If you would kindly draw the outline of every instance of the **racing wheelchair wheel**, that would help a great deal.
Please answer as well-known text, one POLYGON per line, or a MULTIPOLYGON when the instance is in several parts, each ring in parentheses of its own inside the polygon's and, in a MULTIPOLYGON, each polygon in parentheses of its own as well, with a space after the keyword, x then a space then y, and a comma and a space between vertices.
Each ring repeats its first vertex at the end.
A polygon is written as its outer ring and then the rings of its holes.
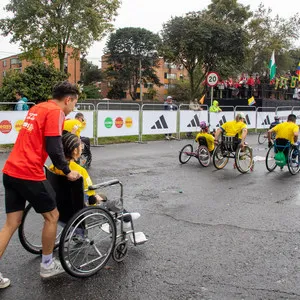
POLYGON ((61 236, 59 248, 59 255, 61 263, 66 272, 75 277, 83 278, 84 277, 88 277, 99 271, 106 263, 109 259, 115 246, 116 236, 116 230, 115 223, 111 214, 106 210, 96 206, 90 206, 81 210, 72 217, 64 228, 61 236))
POLYGON ((219 144, 215 149, 213 155, 213 163, 216 169, 222 169, 227 165, 229 158, 226 154, 222 149, 223 148, 222 144, 219 144))
POLYGON ((290 147, 290 149, 288 155, 288 163, 287 163, 289 171, 292 175, 294 175, 298 173, 300 169, 299 158, 299 156, 298 149, 294 148, 295 147, 290 147))
MULTIPOLYGON (((21 224, 18 229, 18 233, 19 239, 23 247, 29 252, 33 254, 42 255, 42 232, 44 221, 44 219, 42 215, 35 212, 31 204, 28 204, 25 209, 22 219, 21 224)), ((63 228, 58 224, 54 250, 59 246, 59 242, 60 238, 63 228)))
POLYGON ((258 143, 261 144, 265 143, 267 139, 267 132, 265 131, 261 131, 258 136, 258 143))
POLYGON ((235 155, 235 160, 236 166, 239 172, 242 173, 247 173, 251 168, 253 164, 253 154, 252 149, 248 146, 246 144, 242 150, 242 147, 239 145, 237 148, 235 155))
POLYGON ((179 160, 181 164, 183 164, 187 163, 190 159, 192 155, 193 151, 193 146, 190 144, 188 144, 184 146, 180 151, 179 156, 179 160))
POLYGON ((210 154, 207 147, 203 145, 199 146, 199 147, 197 151, 198 151, 198 160, 200 164, 204 167, 207 167, 210 163, 210 154))
POLYGON ((270 172, 271 172, 277 167, 275 159, 275 150, 273 145, 272 147, 270 147, 267 153, 265 161, 267 170, 270 172))

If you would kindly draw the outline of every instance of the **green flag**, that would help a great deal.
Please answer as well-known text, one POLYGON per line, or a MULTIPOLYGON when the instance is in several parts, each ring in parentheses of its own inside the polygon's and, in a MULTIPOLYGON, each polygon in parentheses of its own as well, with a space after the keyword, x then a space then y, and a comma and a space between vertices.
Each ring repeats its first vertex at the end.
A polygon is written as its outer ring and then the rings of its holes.
POLYGON ((271 58, 269 63, 270 73, 270 79, 271 81, 274 77, 275 79, 276 70, 275 55, 275 50, 273 50, 271 58))

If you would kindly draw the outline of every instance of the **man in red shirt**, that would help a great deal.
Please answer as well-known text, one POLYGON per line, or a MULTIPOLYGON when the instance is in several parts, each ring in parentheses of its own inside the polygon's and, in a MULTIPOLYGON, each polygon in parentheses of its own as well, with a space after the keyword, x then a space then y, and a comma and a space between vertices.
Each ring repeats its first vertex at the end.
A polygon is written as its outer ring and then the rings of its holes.
POLYGON ((250 75, 250 77, 248 79, 246 84, 248 85, 248 98, 252 97, 253 95, 254 88, 255 84, 255 81, 252 75, 250 75))
MULTIPOLYGON (((0 233, 0 258, 1 258, 13 234, 19 226, 21 222, 26 200, 30 202, 37 213, 41 213, 45 220, 42 235, 42 262, 40 268, 40 275, 43 277, 51 277, 64 271, 59 261, 53 259, 52 254, 56 237, 57 223, 59 214, 56 207, 55 194, 50 184, 46 179, 43 167, 49 154, 54 165, 63 171, 67 178, 72 181, 77 180, 80 176, 78 172, 70 170, 64 155, 61 138, 65 116, 73 110, 77 102, 79 93, 77 87, 66 81, 56 85, 53 90, 53 99, 34 106, 30 109, 25 119, 15 144, 3 168, 3 182, 5 190, 6 222, 0 233)), ((10 284, 10 280, 0 275, 0 287, 4 288, 10 284)))

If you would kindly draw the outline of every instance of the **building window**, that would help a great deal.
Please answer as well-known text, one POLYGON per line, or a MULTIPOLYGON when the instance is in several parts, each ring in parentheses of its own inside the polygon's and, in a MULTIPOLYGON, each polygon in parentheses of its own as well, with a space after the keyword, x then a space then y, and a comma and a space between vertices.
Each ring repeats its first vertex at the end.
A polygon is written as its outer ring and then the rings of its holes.
POLYGON ((10 61, 11 65, 20 64, 21 63, 19 59, 17 58, 12 58, 10 61))
POLYGON ((6 71, 3 71, 3 77, 7 76, 6 75, 6 71))
POLYGON ((7 65, 7 60, 3 60, 3 67, 6 67, 7 65))
POLYGON ((171 74, 167 74, 167 79, 176 79, 176 74, 172 74, 174 73, 171 74))
POLYGON ((164 84, 164 89, 168 90, 169 86, 168 84, 164 84))
POLYGON ((68 71, 68 53, 65 53, 64 62, 64 73, 66 73, 67 75, 68 71))

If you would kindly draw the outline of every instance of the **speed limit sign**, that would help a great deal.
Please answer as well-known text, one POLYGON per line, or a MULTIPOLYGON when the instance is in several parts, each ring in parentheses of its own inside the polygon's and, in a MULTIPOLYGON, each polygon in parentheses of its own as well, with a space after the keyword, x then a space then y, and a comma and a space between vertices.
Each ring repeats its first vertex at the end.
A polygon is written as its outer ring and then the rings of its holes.
POLYGON ((219 80, 219 77, 217 73, 215 72, 210 72, 209 74, 208 72, 207 79, 207 84, 211 87, 212 87, 216 86, 219 80))

